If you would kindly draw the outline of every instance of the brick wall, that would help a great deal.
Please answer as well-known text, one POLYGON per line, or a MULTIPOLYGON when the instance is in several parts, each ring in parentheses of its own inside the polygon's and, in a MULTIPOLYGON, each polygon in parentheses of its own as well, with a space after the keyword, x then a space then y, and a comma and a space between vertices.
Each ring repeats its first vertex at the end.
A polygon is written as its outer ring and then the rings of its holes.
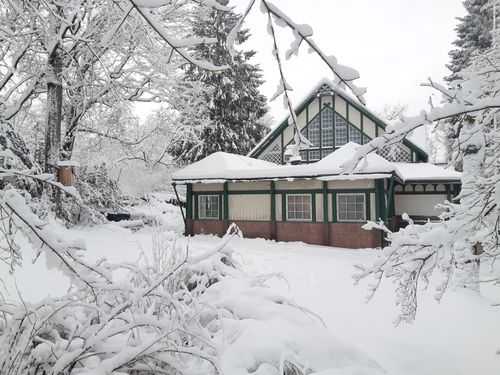
POLYGON ((283 222, 277 222, 277 241, 301 241, 312 244, 325 245, 325 230, 328 228, 322 223, 305 223, 283 222))
POLYGON ((273 239, 273 225, 271 222, 255 221, 232 221, 242 230, 244 237, 251 238, 258 238, 273 239))
MULTIPOLYGON (((371 248, 381 246, 381 235, 379 231, 367 231, 362 228, 362 224, 354 223, 312 223, 276 222, 276 234, 273 233, 273 225, 271 222, 245 221, 236 221, 236 223, 242 231, 246 238, 256 238, 275 239, 279 241, 300 241, 311 244, 324 245, 347 248, 371 248), (328 228, 330 232, 328 235, 328 228)), ((201 221, 187 220, 186 234, 214 234, 220 236, 224 235, 228 226, 224 221, 210 220, 199 220, 201 221)))
POLYGON ((364 230, 362 227, 363 224, 355 223, 330 223, 330 245, 332 246, 348 248, 373 248, 381 245, 381 232, 376 230, 370 231, 364 230))
POLYGON ((226 226, 224 221, 212 220, 192 220, 192 232, 189 234, 212 234, 222 236, 226 233, 226 226))

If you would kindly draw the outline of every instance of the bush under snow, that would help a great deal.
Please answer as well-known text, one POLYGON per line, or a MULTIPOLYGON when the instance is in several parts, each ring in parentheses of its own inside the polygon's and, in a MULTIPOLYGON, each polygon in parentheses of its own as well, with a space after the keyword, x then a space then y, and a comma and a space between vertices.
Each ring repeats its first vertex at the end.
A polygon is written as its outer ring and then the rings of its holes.
POLYGON ((43 222, 30 212, 24 198, 14 191, 4 192, 2 207, 11 211, 10 224, 19 229, 14 236, 25 233, 36 247, 47 254, 51 264, 64 270, 71 280, 71 289, 62 297, 45 299, 37 303, 0 301, 0 374, 80 374, 93 375, 116 374, 221 374, 244 375, 311 374, 376 374, 381 372, 379 366, 356 350, 345 345, 331 337, 319 317, 272 290, 268 283, 275 275, 256 276, 246 274, 232 256, 231 239, 241 233, 233 226, 218 245, 207 251, 185 246, 171 238, 169 231, 163 237, 160 226, 154 237, 151 260, 144 256, 138 263, 112 264, 103 259, 94 263, 86 262, 82 242, 67 239, 68 233, 48 222, 43 222))

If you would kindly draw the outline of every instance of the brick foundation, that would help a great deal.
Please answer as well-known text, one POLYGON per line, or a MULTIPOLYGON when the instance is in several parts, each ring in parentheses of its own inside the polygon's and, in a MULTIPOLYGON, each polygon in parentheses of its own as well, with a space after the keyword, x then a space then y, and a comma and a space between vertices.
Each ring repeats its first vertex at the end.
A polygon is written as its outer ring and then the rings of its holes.
POLYGON ((381 246, 381 232, 376 230, 369 231, 362 229, 363 224, 353 223, 329 223, 330 229, 330 246, 349 248, 372 248, 381 246))
POLYGON ((226 233, 226 226, 224 221, 212 220, 197 220, 192 221, 191 232, 188 234, 212 234, 222 236, 226 233))
MULTIPOLYGON (((274 239, 280 241, 300 241, 311 244, 348 248, 372 248, 381 246, 381 233, 378 231, 367 231, 362 228, 362 224, 354 223, 332 223, 326 224, 322 223, 286 222, 277 222, 274 227, 271 222, 245 221, 237 221, 235 222, 242 231, 246 238, 257 238, 274 239)), ((228 225, 225 221, 209 220, 187 220, 186 230, 186 234, 190 235, 201 234, 212 234, 220 236, 225 234, 228 225)))
POLYGON ((325 245, 325 235, 326 225, 322 223, 311 223, 281 222, 277 222, 277 232, 276 239, 279 241, 302 241, 310 244, 325 245))
POLYGON ((273 233, 273 225, 271 222, 253 221, 235 221, 234 223, 240 228, 246 238, 259 238, 272 239, 274 238, 273 233))

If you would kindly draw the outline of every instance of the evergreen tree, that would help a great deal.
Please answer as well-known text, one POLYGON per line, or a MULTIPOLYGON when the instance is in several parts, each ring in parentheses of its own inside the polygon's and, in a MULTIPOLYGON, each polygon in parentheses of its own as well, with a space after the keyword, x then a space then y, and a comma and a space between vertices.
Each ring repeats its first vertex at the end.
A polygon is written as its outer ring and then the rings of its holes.
MULTIPOLYGON (((498 0, 465 0, 463 3, 467 13, 464 17, 458 18, 459 22, 456 28, 458 38, 453 43, 456 48, 448 52, 451 60, 447 66, 451 73, 447 78, 450 82, 456 78, 456 74, 465 68, 470 65, 472 55, 483 52, 492 46, 493 10, 493 2, 498 0)), ((498 10, 500 13, 500 6, 498 10)))
MULTIPOLYGON (((493 3, 499 0, 465 0, 463 3, 467 13, 464 17, 458 18, 459 22, 456 28, 457 38, 452 44, 456 47, 449 52, 451 60, 447 66, 451 74, 445 78, 453 88, 455 81, 462 79, 461 72, 465 71, 469 67, 477 56, 484 53, 493 46, 493 3)), ((448 161, 458 170, 462 170, 462 163, 461 156, 455 152, 458 139, 458 129, 461 129, 461 124, 464 118, 463 116, 458 116, 443 123, 443 127, 437 130, 444 135, 445 147, 448 161)), ((500 12, 500 6, 497 11, 500 12)))
MULTIPOLYGON (((267 131, 262 119, 267 111, 266 97, 259 92, 259 88, 263 81, 260 67, 250 63, 250 59, 255 55, 255 51, 239 51, 231 58, 226 45, 228 35, 241 16, 232 11, 221 11, 210 8, 202 8, 192 22, 193 35, 199 37, 216 37, 217 43, 198 45, 194 51, 197 58, 211 61, 217 65, 229 65, 229 69, 219 72, 206 71, 197 66, 191 65, 186 68, 185 78, 187 82, 201 82, 205 88, 202 94, 204 98, 202 111, 208 120, 208 124, 196 130, 193 137, 192 129, 185 132, 186 136, 181 136, 169 150, 176 160, 181 163, 194 162, 214 152, 221 151, 240 154, 246 154, 260 141, 267 131)), ((190 107, 195 100, 183 99, 180 123, 187 123, 193 111, 190 107)), ((249 30, 245 29, 239 32, 235 43, 239 45, 245 42, 250 36, 249 30)), ((218 0, 222 5, 227 5, 228 0, 218 0)), ((197 116, 201 113, 198 107, 197 116)), ((192 122, 198 122, 199 117, 192 122)))

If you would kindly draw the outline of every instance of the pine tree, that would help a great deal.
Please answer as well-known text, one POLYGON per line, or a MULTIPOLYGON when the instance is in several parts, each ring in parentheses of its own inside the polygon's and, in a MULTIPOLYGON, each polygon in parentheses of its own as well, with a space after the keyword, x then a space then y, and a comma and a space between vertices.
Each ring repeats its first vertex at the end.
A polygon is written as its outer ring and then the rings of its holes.
MULTIPOLYGON (((229 65, 229 69, 219 72, 206 71, 196 66, 191 65, 186 68, 185 78, 187 82, 201 82, 205 89, 202 94, 204 98, 203 111, 208 121, 208 125, 202 127, 195 131, 194 138, 192 130, 186 131, 186 137, 182 137, 173 145, 169 151, 179 163, 187 163, 196 161, 214 152, 221 151, 240 154, 246 154, 262 139, 267 129, 263 124, 262 118, 267 112, 266 97, 259 92, 259 88, 263 81, 260 67, 249 62, 254 55, 256 51, 237 51, 235 56, 231 58, 226 45, 228 35, 241 16, 232 11, 221 11, 203 7, 192 22, 193 34, 198 37, 215 37, 218 42, 211 44, 205 44, 197 46, 194 51, 197 58, 211 61, 217 65, 229 65)), ((182 117, 189 117, 193 110, 189 107, 194 101, 184 100, 184 109, 180 111, 182 117)), ((250 33, 245 29, 239 32, 235 44, 241 44, 248 40, 250 33)), ((226 5, 228 0, 217 0, 221 4, 226 5)), ((189 122, 188 118, 180 119, 181 123, 189 122)), ((197 112, 199 117, 200 108, 197 112)))
POLYGON ((448 52, 451 60, 447 67, 451 71, 451 75, 446 78, 450 81, 456 79, 456 74, 465 68, 470 65, 472 55, 483 52, 492 46, 492 36, 491 31, 493 27, 493 2, 497 0, 465 0, 463 3, 467 13, 464 17, 458 18, 459 23, 456 29, 458 38, 453 43, 456 48, 448 52))
MULTIPOLYGON (((455 82, 461 79, 461 73, 470 67, 476 57, 484 53, 493 47, 493 3, 499 0, 465 0, 463 3, 467 13, 464 17, 458 18, 459 22, 456 28, 458 38, 452 43, 456 48, 452 49, 449 53, 451 60, 447 66, 451 74, 445 78, 453 88, 455 82)), ((455 152, 458 139, 458 134, 457 129, 460 129, 463 118, 459 116, 443 123, 444 129, 438 130, 444 135, 446 151, 448 160, 458 170, 462 170, 462 163, 461 156, 455 152)))

